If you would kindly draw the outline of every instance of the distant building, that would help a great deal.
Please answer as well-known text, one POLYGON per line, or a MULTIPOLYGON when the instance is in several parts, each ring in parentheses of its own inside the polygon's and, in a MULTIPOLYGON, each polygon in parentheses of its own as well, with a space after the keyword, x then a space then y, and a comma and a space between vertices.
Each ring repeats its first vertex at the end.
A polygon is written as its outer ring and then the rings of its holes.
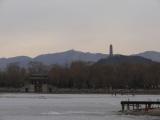
POLYGON ((32 74, 29 79, 29 83, 30 82, 28 85, 24 86, 22 90, 23 92, 34 93, 47 93, 52 92, 53 87, 48 84, 48 80, 49 80, 48 76, 44 74, 32 74))
POLYGON ((112 57, 113 55, 113 45, 111 44, 109 48, 109 56, 112 57))

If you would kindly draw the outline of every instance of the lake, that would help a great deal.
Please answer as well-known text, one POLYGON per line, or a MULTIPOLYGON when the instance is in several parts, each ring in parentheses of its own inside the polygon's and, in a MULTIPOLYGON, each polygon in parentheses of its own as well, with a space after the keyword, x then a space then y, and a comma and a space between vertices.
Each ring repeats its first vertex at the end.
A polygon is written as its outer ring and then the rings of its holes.
POLYGON ((141 95, 131 96, 127 95, 123 96, 117 95, 119 96, 105 95, 85 95, 59 94, 51 95, 53 94, 0 94, 0 120, 159 120, 160 118, 159 117, 147 116, 141 116, 123 115, 119 112, 121 109, 120 101, 123 100, 156 100, 160 99, 160 96, 154 95, 141 95))

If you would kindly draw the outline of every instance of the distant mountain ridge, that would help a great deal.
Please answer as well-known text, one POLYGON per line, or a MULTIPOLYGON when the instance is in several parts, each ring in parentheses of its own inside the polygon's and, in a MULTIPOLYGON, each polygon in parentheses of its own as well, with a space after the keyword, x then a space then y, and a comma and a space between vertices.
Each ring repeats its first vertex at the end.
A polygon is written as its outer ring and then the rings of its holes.
POLYGON ((34 58, 29 57, 25 56, 20 56, 8 58, 1 58, 0 61, 0 68, 2 69, 6 68, 8 64, 13 63, 17 63, 22 67, 27 67, 30 62, 40 62, 47 65, 57 64, 61 65, 70 64, 72 62, 77 61, 92 62, 96 62, 101 59, 104 58, 105 58, 109 55, 98 53, 91 53, 87 52, 87 53, 74 50, 68 50, 68 51, 57 53, 50 54, 46 54, 40 55, 34 58))
POLYGON ((70 63, 74 61, 79 61, 94 62, 98 61, 100 59, 105 58, 108 56, 105 54, 95 53, 91 53, 87 52, 87 53, 82 52, 73 50, 69 50, 69 51, 59 53, 49 54, 42 55, 38 56, 35 58, 34 57, 34 61, 38 61, 43 63, 46 64, 59 64, 64 65, 62 64, 70 63))
MULTIPOLYGON (((68 51, 56 53, 50 54, 46 54, 40 55, 34 58, 33 58, 26 56, 22 56, 7 58, 0 58, 0 69, 2 69, 6 68, 7 65, 11 63, 19 63, 19 65, 23 67, 27 67, 29 62, 33 61, 36 62, 42 62, 44 64, 48 65, 57 64, 62 65, 69 64, 74 61, 79 61, 92 62, 96 62, 100 60, 101 59, 107 58, 108 56, 107 54, 95 53, 84 52, 73 50, 68 50, 68 51)), ((151 51, 147 51, 139 54, 134 55, 134 56, 138 56, 152 60, 158 62, 160 62, 160 52, 151 51)))
POLYGON ((141 53, 135 55, 139 56, 152 60, 158 62, 160 62, 160 52, 152 51, 148 51, 141 53))
POLYGON ((6 68, 8 64, 13 63, 17 63, 22 67, 26 67, 31 60, 32 62, 32 58, 25 56, 20 56, 16 57, 6 58, 1 58, 0 61, 0 68, 2 69, 6 68))

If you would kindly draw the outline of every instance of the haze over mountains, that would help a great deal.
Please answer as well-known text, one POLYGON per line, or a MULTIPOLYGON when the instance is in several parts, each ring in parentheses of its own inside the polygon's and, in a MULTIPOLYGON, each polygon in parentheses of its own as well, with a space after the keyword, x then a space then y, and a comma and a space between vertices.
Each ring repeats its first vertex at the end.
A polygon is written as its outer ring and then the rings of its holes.
MULTIPOLYGON (((44 64, 48 65, 57 64, 62 65, 69 64, 74 61, 79 61, 92 62, 96 62, 100 60, 101 59, 107 58, 108 55, 107 54, 95 53, 88 53, 90 52, 85 53, 80 51, 70 50, 68 51, 63 52, 59 53, 47 54, 40 55, 34 58, 29 57, 25 56, 21 56, 9 58, 1 58, 0 61, 0 68, 2 69, 6 68, 7 65, 11 63, 17 63, 21 66, 23 67, 27 67, 29 62, 42 62, 44 64)), ((140 53, 133 56, 138 56, 143 57, 149 59, 153 61, 160 62, 160 52, 151 51, 147 51, 147 52, 140 53)))

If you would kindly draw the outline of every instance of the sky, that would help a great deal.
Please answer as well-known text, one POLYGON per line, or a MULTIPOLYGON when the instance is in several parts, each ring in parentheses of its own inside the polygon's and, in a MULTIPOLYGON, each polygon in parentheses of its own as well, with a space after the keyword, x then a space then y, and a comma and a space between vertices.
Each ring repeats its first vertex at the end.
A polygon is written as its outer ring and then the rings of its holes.
POLYGON ((99 53, 108 53, 109 45, 113 44, 115 53, 126 54, 126 55, 133 54, 145 51, 160 51, 160 0, 0 0, 0 57, 10 57, 23 55, 32 57, 36 56, 40 54, 60 52, 72 49, 78 50, 86 52, 99 53))

